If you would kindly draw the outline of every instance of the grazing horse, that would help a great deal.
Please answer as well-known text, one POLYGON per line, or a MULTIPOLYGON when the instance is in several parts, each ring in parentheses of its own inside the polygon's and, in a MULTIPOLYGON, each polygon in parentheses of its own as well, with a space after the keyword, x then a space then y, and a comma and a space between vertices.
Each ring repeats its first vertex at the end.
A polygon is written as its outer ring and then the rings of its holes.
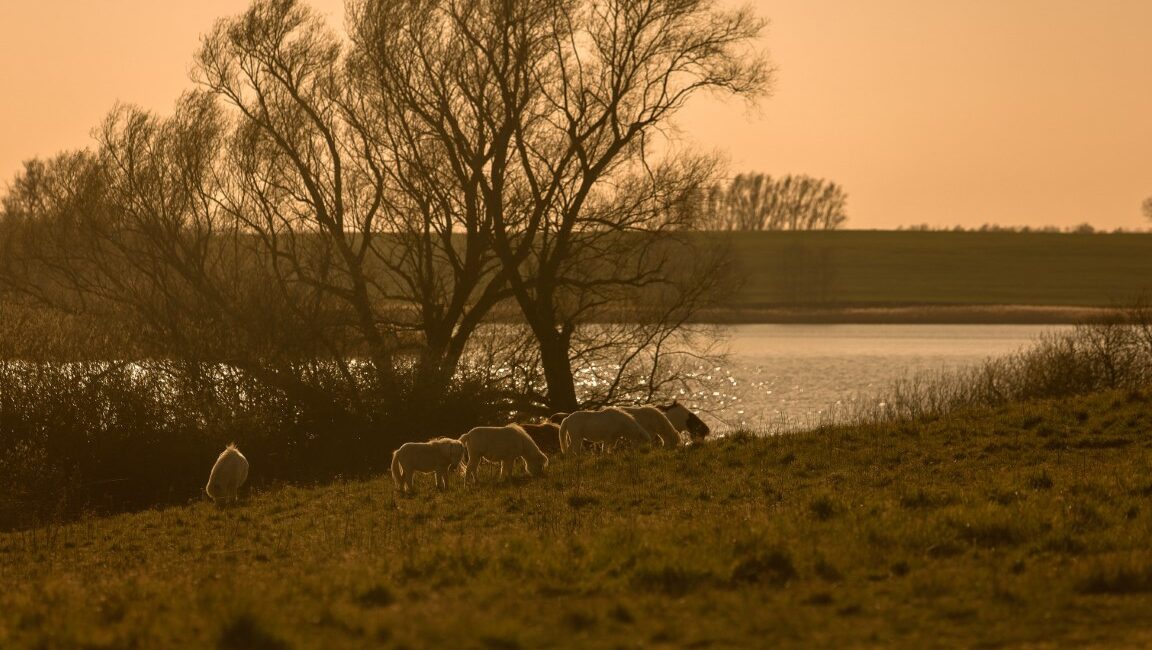
POLYGON ((704 438, 710 434, 710 428, 697 416, 675 399, 669 404, 656 405, 664 414, 676 429, 680 431, 688 431, 693 439, 704 438))
POLYGON ((660 441, 665 448, 673 448, 681 446, 682 442, 680 431, 671 423, 666 415, 659 408, 652 406, 625 406, 621 409, 633 416, 652 436, 660 441))
POLYGON ((391 465, 391 474, 397 490, 402 493, 413 493, 413 480, 415 472, 434 473, 437 488, 443 489, 447 488, 447 477, 452 467, 461 463, 465 450, 465 445, 456 439, 440 437, 426 442, 413 442, 405 443, 393 453, 391 465))
POLYGON ((220 454, 211 470, 209 480, 204 491, 217 503, 234 502, 237 498, 237 490, 246 480, 249 469, 249 463, 233 443, 228 445, 226 449, 220 454))
POLYGON ((542 476, 549 459, 520 425, 512 424, 501 427, 484 426, 472 428, 458 439, 465 445, 467 452, 467 460, 462 469, 467 484, 469 477, 476 483, 476 469, 482 460, 487 460, 500 463, 500 478, 511 472, 517 459, 523 458, 528 472, 533 477, 542 476))
POLYGON ((537 423, 520 423, 519 425, 533 440, 541 450, 549 454, 553 454, 560 451, 559 431, 559 424, 551 422, 537 423))
POLYGON ((561 424, 559 436, 562 451, 566 453, 580 454, 583 449, 582 441, 586 440, 592 443, 604 443, 606 447, 622 439, 632 443, 653 444, 653 436, 631 415, 622 409, 615 407, 610 407, 599 411, 577 411, 564 418, 561 424))

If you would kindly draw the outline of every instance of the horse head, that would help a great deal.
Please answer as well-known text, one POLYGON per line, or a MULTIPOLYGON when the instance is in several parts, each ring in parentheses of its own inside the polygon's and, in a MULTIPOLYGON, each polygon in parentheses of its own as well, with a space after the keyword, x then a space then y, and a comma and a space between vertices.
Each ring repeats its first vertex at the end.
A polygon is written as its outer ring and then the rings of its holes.
POLYGON ((710 434, 710 427, 694 413, 675 399, 671 403, 657 405, 665 414, 678 430, 687 430, 693 439, 704 438, 710 434))

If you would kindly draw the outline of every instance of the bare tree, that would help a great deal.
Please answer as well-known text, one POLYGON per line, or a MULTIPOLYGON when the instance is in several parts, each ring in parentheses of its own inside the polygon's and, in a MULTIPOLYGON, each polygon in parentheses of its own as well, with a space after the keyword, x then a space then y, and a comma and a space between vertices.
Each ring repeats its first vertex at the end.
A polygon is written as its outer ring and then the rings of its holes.
MULTIPOLYGON (((362 51, 345 52, 316 16, 296 0, 259 0, 240 18, 222 21, 204 43, 198 58, 198 77, 203 87, 235 111, 238 119, 230 175, 239 181, 230 186, 221 205, 261 240, 284 281, 309 285, 341 301, 352 324, 382 369, 391 366, 394 352, 409 349, 419 352, 419 375, 434 390, 450 381, 473 334, 493 309, 511 294, 492 247, 492 214, 484 208, 480 183, 472 174, 482 163, 475 152, 460 152, 427 133, 429 128, 451 129, 447 121, 435 125, 425 117, 428 103, 449 113, 463 107, 438 73, 455 72, 421 67, 413 49, 403 53, 405 64, 386 75, 368 73, 362 51)), ((379 5, 371 15, 388 21, 383 27, 393 39, 426 28, 426 8, 417 4, 401 7, 379 5)), ((362 33, 369 7, 349 6, 353 28, 362 33)))
POLYGON ((1142 212, 1144 216, 1150 220, 1152 220, 1152 195, 1143 201, 1141 205, 1142 212))
POLYGON ((335 314, 357 337, 379 372, 390 371, 399 341, 378 310, 377 286, 370 267, 387 200, 379 174, 360 155, 361 145, 345 117, 343 83, 339 75, 340 41, 311 10, 290 0, 257 1, 238 18, 221 20, 203 41, 194 73, 205 94, 227 108, 232 127, 218 185, 209 198, 214 209, 236 226, 253 235, 258 254, 266 256, 284 295, 299 295, 296 289, 306 288, 317 302, 333 301, 339 306, 335 314))
POLYGON ((99 131, 99 153, 79 152, 29 164, 5 202, 2 224, 5 253, 0 279, 11 297, 13 293, 65 312, 78 313, 119 332, 127 349, 107 351, 120 359, 142 356, 183 362, 191 370, 204 363, 227 363, 285 391, 305 407, 331 408, 330 400, 305 384, 292 367, 305 359, 336 359, 324 320, 300 311, 309 296, 287 293, 253 246, 254 239, 215 208, 215 163, 226 133, 211 100, 193 93, 184 98, 174 116, 163 120, 128 106, 115 108, 99 131))
MULTIPOLYGON (((500 261, 502 273, 535 340, 547 390, 546 401, 555 408, 573 408, 578 402, 572 366, 610 348, 618 366, 626 368, 679 329, 709 292, 676 287, 680 312, 665 314, 659 324, 634 318, 631 335, 612 336, 590 322, 610 320, 657 288, 676 284, 672 264, 689 267, 711 257, 689 253, 690 239, 680 239, 679 248, 666 243, 688 228, 697 215, 686 206, 712 176, 711 160, 669 154, 656 161, 651 153, 675 114, 692 96, 709 90, 753 98, 764 91, 770 71, 762 58, 748 52, 763 23, 747 10, 721 11, 709 0, 617 0, 605 3, 418 0, 397 7, 390 3, 363 1, 351 4, 355 63, 367 86, 382 89, 377 121, 402 120, 415 169, 441 169, 438 185, 453 188, 461 214, 481 225, 500 261)), ((698 268, 692 282, 718 276, 698 268)))
POLYGON ((130 313, 162 351, 202 359, 238 359, 274 377, 296 359, 327 358, 350 378, 364 368, 353 360, 367 358, 377 386, 389 386, 410 350, 418 353, 420 376, 441 386, 454 374, 466 349, 491 336, 474 337, 490 314, 527 324, 504 345, 526 388, 539 389, 532 365, 543 369, 540 403, 570 409, 578 403, 573 365, 589 375, 599 401, 659 389, 693 332, 684 326, 724 285, 724 257, 688 233, 700 218, 695 198, 714 178, 715 161, 667 147, 670 120, 691 96, 709 91, 752 97, 764 92, 770 69, 750 48, 763 23, 747 10, 721 11, 709 0, 617 0, 609 3, 412 0, 401 4, 364 0, 349 3, 350 47, 298 0, 258 0, 241 16, 220 21, 204 40, 193 71, 200 89, 184 96, 174 117, 163 119, 125 106, 114 110, 100 132, 100 150, 55 160, 50 184, 32 167, 20 182, 48 190, 53 207, 37 205, 39 190, 20 193, 5 212, 35 214, 36 219, 4 219, 54 229, 53 239, 17 238, 40 273, 68 290, 49 295, 41 283, 34 292, 59 304, 99 302, 102 308, 130 313), (60 226, 77 218, 82 228, 60 226))

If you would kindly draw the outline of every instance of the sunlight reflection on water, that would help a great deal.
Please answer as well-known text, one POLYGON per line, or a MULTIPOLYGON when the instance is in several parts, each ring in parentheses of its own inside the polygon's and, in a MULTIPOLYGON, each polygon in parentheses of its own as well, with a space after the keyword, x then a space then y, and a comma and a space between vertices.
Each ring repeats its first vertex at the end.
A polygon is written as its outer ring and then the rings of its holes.
POLYGON ((741 426, 771 433, 812 427, 831 419, 851 414, 862 404, 873 405, 881 393, 899 379, 943 372, 975 365, 988 358, 1015 353, 1033 342, 1044 333, 1070 329, 1060 326, 1014 325, 762 325, 737 325, 730 329, 728 362, 723 366, 701 365, 695 371, 701 387, 690 393, 682 389, 680 398, 720 431, 741 426))

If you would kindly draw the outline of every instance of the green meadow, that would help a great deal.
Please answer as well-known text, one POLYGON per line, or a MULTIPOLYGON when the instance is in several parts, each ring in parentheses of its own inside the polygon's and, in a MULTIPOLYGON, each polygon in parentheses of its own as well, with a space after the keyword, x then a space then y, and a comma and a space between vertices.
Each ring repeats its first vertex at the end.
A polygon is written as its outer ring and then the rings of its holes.
POLYGON ((1152 234, 1134 233, 1094 234, 986 232, 834 231, 826 232, 760 232, 716 235, 731 244, 742 285, 731 304, 732 308, 748 310, 783 306, 878 307, 909 305, 922 306, 1001 305, 1115 307, 1152 293, 1152 234))
MULTIPOLYGON (((441 493, 423 475, 413 498, 398 498, 387 477, 305 486, 269 485, 229 509, 203 502, 0 534, 0 647, 76 648, 167 647, 271 648, 826 647, 1146 647, 1152 644, 1152 500, 1152 390, 1127 389, 958 410, 914 420, 882 421, 765 439, 739 432, 682 450, 627 450, 602 457, 556 458, 545 478, 497 481, 490 472, 480 485, 464 487, 457 478, 441 493)), ((251 457, 254 473, 267 460, 251 457)))

